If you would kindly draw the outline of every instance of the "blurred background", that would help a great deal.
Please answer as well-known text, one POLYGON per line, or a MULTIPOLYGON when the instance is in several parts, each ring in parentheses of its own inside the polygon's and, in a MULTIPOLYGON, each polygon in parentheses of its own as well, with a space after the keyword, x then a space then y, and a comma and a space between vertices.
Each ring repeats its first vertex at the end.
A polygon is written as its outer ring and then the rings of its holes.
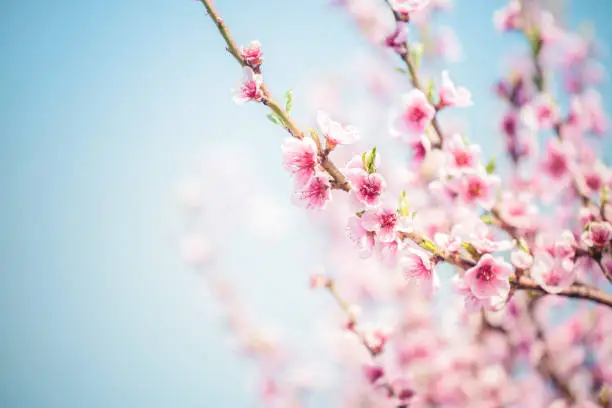
MULTIPOLYGON (((313 327, 330 306, 329 299, 308 291, 308 273, 323 261, 323 242, 304 211, 290 204, 291 182, 279 163, 283 130, 269 123, 260 105, 235 106, 230 93, 242 74, 199 2, 148 0, 90 2, 63 0, 52 2, 34 1, 0 3, 0 88, 3 102, 0 112, 0 226, 0 361, 0 406, 9 408, 60 407, 258 407, 253 365, 232 351, 217 306, 199 276, 183 264, 179 248, 185 230, 193 227, 176 202, 182 180, 195 176, 215 180, 219 166, 237 176, 229 186, 221 179, 205 195, 213 203, 227 197, 226 188, 251 188, 265 192, 258 200, 218 206, 218 220, 212 233, 220 238, 223 270, 254 318, 312 361, 313 327)), ((330 84, 350 76, 358 81, 377 54, 346 13, 322 0, 268 1, 226 0, 216 4, 239 43, 259 39, 263 46, 265 79, 278 98, 288 89, 294 89, 294 112, 298 123, 313 125, 313 112, 335 96, 330 84)), ((493 11, 506 3, 498 0, 456 0, 452 11, 441 19, 455 31, 462 46, 461 59, 447 66, 456 82, 471 89, 476 106, 463 114, 472 141, 484 144, 486 152, 501 152, 495 115, 502 111, 490 88, 504 72, 507 52, 525 45, 517 38, 496 33, 491 21, 493 11)), ((588 20, 604 46, 603 66, 610 68, 611 6, 608 0, 562 2, 564 19, 573 28, 588 20)), ((601 90, 608 113, 612 105, 611 85, 607 81, 601 90)), ((384 145, 388 130, 370 131, 370 139, 384 145)), ((352 117, 358 118, 368 105, 355 105, 352 117)))

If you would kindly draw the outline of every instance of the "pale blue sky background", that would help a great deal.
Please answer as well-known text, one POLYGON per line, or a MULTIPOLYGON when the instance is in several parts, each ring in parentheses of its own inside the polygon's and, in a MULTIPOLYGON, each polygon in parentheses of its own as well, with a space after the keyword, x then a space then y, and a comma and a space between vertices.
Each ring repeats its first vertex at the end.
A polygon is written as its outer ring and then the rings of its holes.
MULTIPOLYGON (((279 148, 282 132, 268 123, 260 106, 235 107, 228 93, 241 73, 233 60, 223 52, 223 43, 196 1, 108 0, 103 2, 30 0, 0 2, 0 92, 3 102, 0 111, 0 277, 0 406, 9 408, 68 407, 257 407, 245 387, 253 373, 247 364, 226 348, 219 321, 198 277, 183 267, 176 252, 182 226, 173 197, 176 181, 193 169, 197 156, 208 144, 234 140, 247 146, 277 197, 286 198, 291 184, 279 166, 279 148)), ((368 48, 344 14, 330 7, 325 0, 224 0, 217 4, 237 39, 244 42, 257 38, 264 44, 266 78, 278 94, 328 71, 340 72, 354 56, 368 48)), ((304 295, 307 268, 313 258, 291 238, 273 243, 277 259, 266 244, 250 245, 248 236, 238 241, 239 256, 228 262, 228 269, 254 312, 262 320, 287 325, 289 339, 298 339, 311 328, 322 301, 304 295)), ((498 60, 508 40, 493 33, 490 13, 503 2, 491 0, 457 0, 454 13, 446 19, 456 30, 464 46, 465 61, 453 67, 455 79, 472 89, 477 105, 487 108, 493 101, 489 88, 499 73, 498 60)), ((612 40, 609 0, 574 1, 572 22, 591 18, 602 41, 612 40)), ((468 113, 474 140, 486 142, 490 125, 473 108, 468 113)), ((306 228, 307 220, 296 209, 294 215, 303 221, 296 228, 306 228)), ((603 91, 610 112, 610 84, 603 91)), ((296 94, 297 118, 305 116, 296 94)))

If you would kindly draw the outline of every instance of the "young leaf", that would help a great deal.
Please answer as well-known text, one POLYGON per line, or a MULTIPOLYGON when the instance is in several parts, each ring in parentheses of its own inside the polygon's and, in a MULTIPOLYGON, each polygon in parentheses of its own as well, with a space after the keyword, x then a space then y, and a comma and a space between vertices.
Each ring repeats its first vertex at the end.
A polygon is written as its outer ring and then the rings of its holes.
POLYGON ((394 69, 400 73, 405 74, 407 74, 408 73, 406 69, 399 67, 398 67, 394 69))
POLYGON ((411 59, 416 70, 418 70, 421 62, 422 57, 424 50, 424 45, 421 43, 415 43, 411 45, 410 53, 411 59))
POLYGON ((281 125, 281 123, 279 119, 274 115, 270 113, 265 116, 273 123, 279 125, 281 125))
POLYGON ((292 90, 288 90, 285 94, 285 110, 288 114, 291 111, 293 102, 293 92, 292 90))
POLYGON ((399 207, 398 212, 400 216, 407 216, 410 214, 409 203, 407 197, 406 191, 402 190, 400 194, 399 201, 399 207))
POLYGON ((486 166, 486 170, 487 174, 492 174, 495 172, 496 166, 495 158, 492 158, 486 166))
POLYGON ((427 98, 430 103, 434 104, 434 99, 435 85, 433 79, 430 79, 427 84, 426 89, 426 94, 427 98))

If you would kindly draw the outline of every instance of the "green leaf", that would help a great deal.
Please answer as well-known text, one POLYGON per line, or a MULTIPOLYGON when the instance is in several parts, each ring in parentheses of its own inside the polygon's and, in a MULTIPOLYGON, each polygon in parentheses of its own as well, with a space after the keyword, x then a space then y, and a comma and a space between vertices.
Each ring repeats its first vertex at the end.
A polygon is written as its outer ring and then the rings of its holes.
POLYGON ((523 237, 520 237, 518 244, 520 249, 525 252, 529 254, 530 252, 529 248, 527 243, 523 237))
POLYGON ((487 174, 492 174, 495 172, 496 166, 495 158, 493 157, 486 166, 486 170, 487 174))
POLYGON ((375 163, 376 155, 376 147, 373 147, 372 151, 368 154, 369 153, 365 153, 362 155, 362 159, 364 166, 365 170, 370 174, 375 173, 376 171, 375 163))
POLYGON ((491 214, 485 213, 486 214, 482 214, 480 218, 485 224, 490 224, 488 225, 494 224, 495 220, 493 216, 491 214))
POLYGON ((426 94, 427 98, 430 103, 434 104, 434 99, 435 85, 433 79, 430 79, 427 84, 426 89, 426 94))
POLYGON ((403 74, 407 74, 409 72, 405 69, 400 67, 395 68, 396 71, 403 74))
POLYGON ((415 69, 416 70, 418 70, 421 62, 422 57, 424 50, 424 45, 421 43, 413 43, 410 49, 410 56, 415 69))
POLYGON ((407 216, 410 214, 409 207, 409 202, 407 198, 406 190, 402 190, 401 194, 400 192, 398 214, 401 216, 407 216))
POLYGON ((290 113, 292 108, 293 102, 293 92, 292 90, 288 90, 285 94, 285 111, 288 113, 290 113))
POLYGON ((271 121, 271 122, 278 125, 282 125, 281 121, 274 115, 270 113, 265 116, 271 121))
POLYGON ((426 238, 423 238, 423 242, 421 242, 420 246, 424 249, 429 251, 434 254, 436 254, 438 253, 438 249, 436 245, 430 240, 426 238))

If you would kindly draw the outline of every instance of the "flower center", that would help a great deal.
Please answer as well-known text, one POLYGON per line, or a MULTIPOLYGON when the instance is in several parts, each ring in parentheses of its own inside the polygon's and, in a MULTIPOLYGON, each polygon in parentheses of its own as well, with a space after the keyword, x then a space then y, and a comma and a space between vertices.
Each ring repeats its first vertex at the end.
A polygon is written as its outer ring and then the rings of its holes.
POLYGON ((364 197, 369 198, 373 198, 377 197, 380 193, 380 186, 377 182, 370 180, 366 180, 365 182, 360 185, 359 190, 360 194, 364 197))
POLYGON ((410 122, 419 123, 426 117, 426 113, 424 111, 421 107, 416 106, 411 109, 407 114, 407 118, 410 122))
POLYGON ((454 156, 455 164, 459 167, 464 167, 469 166, 470 162, 470 155, 465 151, 462 150, 455 152, 454 156))
POLYGON ((483 265, 479 270, 476 276, 478 280, 482 280, 489 281, 493 278, 493 271, 491 266, 489 265, 483 265))
POLYGON ((381 227, 384 228, 391 228, 395 226, 397 219, 397 215, 392 212, 388 212, 390 213, 386 213, 381 216, 381 227))
POLYGON ((483 188, 482 183, 478 180, 472 180, 469 184, 468 189, 469 195, 472 197, 481 197, 483 193, 483 188))

